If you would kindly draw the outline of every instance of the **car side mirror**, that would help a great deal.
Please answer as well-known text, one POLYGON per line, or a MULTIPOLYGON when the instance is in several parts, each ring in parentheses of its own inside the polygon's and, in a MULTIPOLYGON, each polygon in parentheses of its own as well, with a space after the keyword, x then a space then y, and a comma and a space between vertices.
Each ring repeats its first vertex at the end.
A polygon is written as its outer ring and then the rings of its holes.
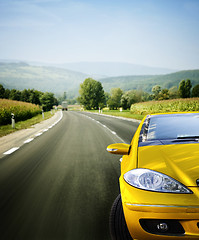
POLYGON ((130 151, 130 146, 129 144, 119 143, 115 143, 117 144, 112 144, 107 147, 107 150, 109 153, 123 155, 128 155, 130 151))

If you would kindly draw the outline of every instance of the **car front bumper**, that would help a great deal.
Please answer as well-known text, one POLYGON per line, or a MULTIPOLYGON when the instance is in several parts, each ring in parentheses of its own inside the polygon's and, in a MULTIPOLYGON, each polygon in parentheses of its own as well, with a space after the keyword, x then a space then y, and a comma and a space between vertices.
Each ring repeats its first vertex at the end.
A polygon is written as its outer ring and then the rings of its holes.
POLYGON ((193 192, 193 194, 178 194, 158 193, 146 191, 134 188, 129 185, 120 177, 120 184, 123 207, 125 219, 130 233, 134 240, 159 240, 164 239, 173 240, 180 239, 199 240, 199 188, 197 187, 190 188, 193 192))

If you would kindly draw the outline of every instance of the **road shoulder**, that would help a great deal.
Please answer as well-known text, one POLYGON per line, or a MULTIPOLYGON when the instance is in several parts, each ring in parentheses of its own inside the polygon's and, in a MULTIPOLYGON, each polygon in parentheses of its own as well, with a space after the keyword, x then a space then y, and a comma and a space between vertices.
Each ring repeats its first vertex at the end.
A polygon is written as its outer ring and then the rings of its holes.
POLYGON ((23 145, 30 142, 41 135, 45 132, 47 131, 60 121, 62 117, 62 111, 57 111, 54 115, 54 116, 46 120, 34 125, 27 129, 23 129, 10 134, 2 137, 0 139, 0 158, 8 154, 10 154, 18 149, 23 145))

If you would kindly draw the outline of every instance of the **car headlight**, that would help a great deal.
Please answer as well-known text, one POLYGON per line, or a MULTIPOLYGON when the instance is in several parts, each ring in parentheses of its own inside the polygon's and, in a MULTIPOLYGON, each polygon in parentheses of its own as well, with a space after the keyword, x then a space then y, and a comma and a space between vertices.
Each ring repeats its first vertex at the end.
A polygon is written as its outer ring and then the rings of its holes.
POLYGON ((192 193, 192 191, 182 184, 174 179, 164 174, 154 171, 147 169, 138 168, 136 169, 130 170, 130 171, 124 174, 124 180, 129 184, 134 187, 146 190, 158 192, 175 193, 192 193))

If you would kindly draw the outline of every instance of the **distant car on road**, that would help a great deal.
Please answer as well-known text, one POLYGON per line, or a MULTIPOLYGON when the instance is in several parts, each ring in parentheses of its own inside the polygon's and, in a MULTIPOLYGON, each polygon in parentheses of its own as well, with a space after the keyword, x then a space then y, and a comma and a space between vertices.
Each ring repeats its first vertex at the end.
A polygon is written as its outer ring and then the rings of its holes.
POLYGON ((66 110, 67 112, 68 108, 68 104, 67 101, 63 101, 62 104, 62 111, 66 110))
POLYGON ((166 113, 146 116, 140 124, 134 136, 130 145, 122 143, 112 144, 107 147, 107 151, 114 154, 124 155, 121 161, 120 189, 121 193, 116 199, 112 207, 110 217, 110 227, 112 239, 116 240, 128 240, 132 239, 141 240, 172 240, 176 239, 181 240, 194 240, 199 239, 199 113, 166 113))

